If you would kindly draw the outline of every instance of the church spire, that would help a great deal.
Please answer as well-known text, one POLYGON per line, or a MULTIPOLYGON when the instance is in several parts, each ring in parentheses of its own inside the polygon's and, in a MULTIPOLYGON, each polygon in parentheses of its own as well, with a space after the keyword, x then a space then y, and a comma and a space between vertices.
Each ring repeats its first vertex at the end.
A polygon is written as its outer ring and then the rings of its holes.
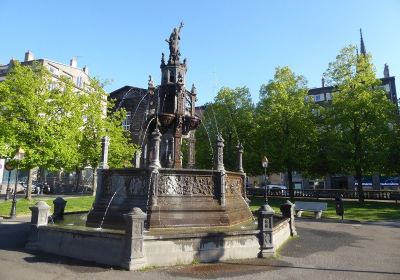
POLYGON ((360 27, 360 52, 362 55, 366 55, 366 51, 365 46, 363 39, 362 33, 362 29, 360 27))

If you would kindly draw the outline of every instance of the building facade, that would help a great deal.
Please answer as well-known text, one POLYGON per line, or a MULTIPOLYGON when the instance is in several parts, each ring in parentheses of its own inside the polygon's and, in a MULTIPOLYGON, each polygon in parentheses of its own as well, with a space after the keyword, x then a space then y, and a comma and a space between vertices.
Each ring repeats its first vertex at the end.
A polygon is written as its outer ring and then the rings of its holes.
MULTIPOLYGON (((43 58, 36 59, 31 51, 27 51, 24 56, 24 60, 19 63, 24 66, 29 66, 35 63, 42 65, 51 73, 54 83, 50 83, 49 89, 53 89, 56 85, 57 80, 62 77, 66 77, 72 81, 77 91, 83 90, 85 88, 90 85, 89 69, 86 65, 82 68, 78 68, 77 58, 72 58, 68 64, 66 64, 43 58)), ((4 167, 6 160, 4 159, 0 159, 0 193, 5 193, 8 182, 12 187, 15 182, 15 170, 8 172, 4 167)), ((11 59, 8 64, 0 65, 0 82, 4 81, 11 69, 13 64, 16 60, 15 59, 11 59)), ((26 171, 21 171, 18 177, 19 181, 24 181, 27 175, 26 171)))

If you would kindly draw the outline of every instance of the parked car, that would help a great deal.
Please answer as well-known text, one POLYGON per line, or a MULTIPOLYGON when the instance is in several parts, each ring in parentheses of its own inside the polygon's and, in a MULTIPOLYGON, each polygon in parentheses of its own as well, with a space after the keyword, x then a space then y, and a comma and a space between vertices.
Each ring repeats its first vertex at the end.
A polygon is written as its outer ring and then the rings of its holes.
POLYGON ((282 195, 282 196, 286 194, 287 187, 283 185, 268 185, 268 189, 270 194, 273 195, 282 195))

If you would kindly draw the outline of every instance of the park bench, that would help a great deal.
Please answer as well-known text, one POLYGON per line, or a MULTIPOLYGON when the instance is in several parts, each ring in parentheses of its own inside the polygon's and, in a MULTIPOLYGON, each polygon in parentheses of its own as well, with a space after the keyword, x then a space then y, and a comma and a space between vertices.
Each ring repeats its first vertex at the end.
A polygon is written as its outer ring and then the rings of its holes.
POLYGON ((315 218, 317 219, 321 218, 322 212, 323 211, 327 209, 327 203, 325 202, 311 202, 299 201, 295 201, 295 206, 296 216, 300 218, 304 210, 305 211, 310 211, 315 213, 315 218))
POLYGON ((396 201, 396 205, 399 199, 400 201, 400 193, 398 192, 396 193, 394 192, 390 194, 390 199, 392 199, 396 201))

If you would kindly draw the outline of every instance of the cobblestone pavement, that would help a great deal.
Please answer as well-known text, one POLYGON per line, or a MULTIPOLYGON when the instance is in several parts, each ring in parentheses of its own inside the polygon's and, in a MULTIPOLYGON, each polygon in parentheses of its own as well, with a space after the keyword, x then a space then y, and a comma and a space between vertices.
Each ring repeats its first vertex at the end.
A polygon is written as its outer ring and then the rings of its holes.
POLYGON ((105 267, 100 267, 93 264, 49 255, 42 255, 36 256, 25 252, 23 248, 29 229, 28 223, 0 220, 0 280, 17 279, 81 279, 146 279, 150 280, 175 279, 228 279, 305 279, 309 280, 348 279, 400 279, 400 223, 345 223, 299 219, 297 223, 299 237, 289 241, 280 249, 278 258, 272 259, 253 259, 238 261, 228 261, 216 264, 198 264, 165 268, 149 268, 139 272, 131 272, 105 267))

